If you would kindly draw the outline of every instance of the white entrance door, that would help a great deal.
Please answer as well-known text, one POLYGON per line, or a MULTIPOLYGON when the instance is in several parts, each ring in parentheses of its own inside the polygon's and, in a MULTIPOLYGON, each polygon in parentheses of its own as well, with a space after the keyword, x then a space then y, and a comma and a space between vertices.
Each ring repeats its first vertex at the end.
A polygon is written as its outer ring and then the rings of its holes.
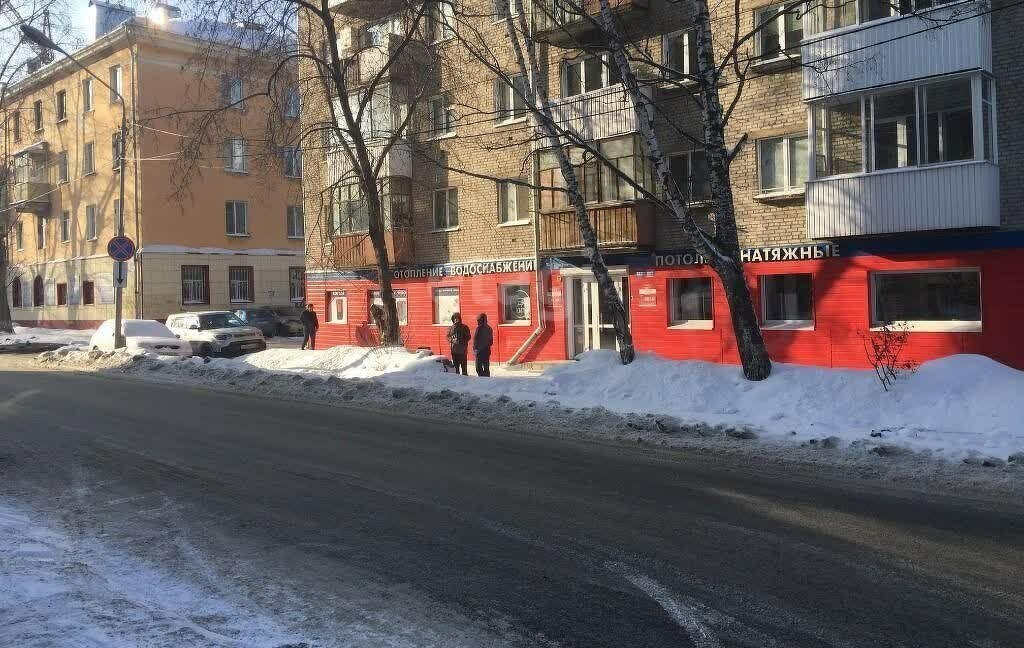
MULTIPOLYGON (((571 331, 570 342, 570 358, 586 351, 597 349, 618 349, 618 344, 611 319, 605 314, 604 300, 597 282, 593 277, 578 277, 571 280, 572 284, 570 290, 572 299, 569 319, 571 331)), ((629 312, 628 301, 627 276, 612 276, 617 289, 626 309, 627 317, 629 312)))

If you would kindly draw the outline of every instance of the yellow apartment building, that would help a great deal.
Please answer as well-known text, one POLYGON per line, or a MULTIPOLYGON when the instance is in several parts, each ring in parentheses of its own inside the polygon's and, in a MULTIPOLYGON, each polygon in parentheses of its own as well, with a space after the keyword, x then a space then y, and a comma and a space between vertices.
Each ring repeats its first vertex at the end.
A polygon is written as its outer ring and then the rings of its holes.
POLYGON ((24 325, 87 328, 113 316, 113 264, 105 248, 116 231, 116 210, 124 208, 126 234, 135 241, 138 253, 131 262, 124 296, 126 317, 160 319, 182 310, 231 309, 252 305, 280 305, 304 299, 304 230, 301 203, 301 156, 297 148, 268 144, 268 128, 284 134, 298 122, 298 94, 288 90, 280 100, 255 95, 268 83, 234 62, 246 54, 238 48, 225 49, 224 61, 211 61, 211 43, 198 37, 176 9, 162 4, 159 14, 141 18, 122 6, 91 2, 91 43, 71 54, 109 87, 61 55, 8 88, 3 107, 3 148, 12 179, 3 198, 11 221, 10 260, 14 276, 7 288, 14 321, 24 325), (118 137, 123 103, 129 122, 125 169, 118 168, 118 137), (198 143, 197 119, 210 117, 209 109, 221 109, 198 143), (118 204, 120 174, 125 173, 125 205, 118 204))

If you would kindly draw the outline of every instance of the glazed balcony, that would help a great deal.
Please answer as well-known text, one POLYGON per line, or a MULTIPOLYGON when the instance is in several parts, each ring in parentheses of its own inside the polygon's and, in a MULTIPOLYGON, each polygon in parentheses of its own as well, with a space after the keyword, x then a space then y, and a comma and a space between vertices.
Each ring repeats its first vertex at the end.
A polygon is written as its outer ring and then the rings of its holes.
POLYGON ((886 234, 916 231, 995 227, 1000 225, 999 198, 999 168, 986 160, 937 166, 929 166, 811 180, 806 185, 807 233, 811 239, 886 234))
POLYGON ((11 186, 10 206, 14 211, 28 213, 47 214, 50 207, 50 193, 52 189, 51 184, 40 182, 16 182, 11 186))
POLYGON ((403 0, 330 0, 329 7, 332 11, 346 17, 369 21, 373 21, 395 13, 407 5, 403 0))
MULTIPOLYGON (((972 0, 946 4, 911 15, 894 16, 814 34, 808 28, 801 51, 803 66, 803 97, 807 100, 958 72, 975 70, 992 71, 992 48, 991 23, 989 15, 977 15, 988 7, 988 3, 972 0)), ((813 25, 814 17, 810 14, 805 20, 805 27, 813 25)))
MULTIPOLYGON (((333 256, 336 269, 342 269, 368 268, 376 266, 377 262, 372 243, 367 232, 338 235, 333 238, 333 256)), ((390 263, 394 265, 404 265, 412 262, 414 248, 412 232, 411 228, 404 227, 385 230, 385 241, 390 263)))
MULTIPOLYGON (((600 19, 600 0, 535 0, 533 7, 534 21, 534 40, 557 47, 570 48, 591 43, 599 34, 597 23, 600 19)), ((628 29, 648 20, 648 0, 609 0, 610 7, 624 27, 628 29)))
MULTIPOLYGON (((385 41, 378 45, 363 43, 346 70, 346 81, 349 89, 356 89, 371 84, 387 65, 387 71, 379 78, 379 83, 391 81, 404 81, 423 69, 423 61, 427 51, 419 41, 409 41, 404 35, 388 34, 383 37, 385 41)), ((359 43, 358 36, 354 42, 359 43)))
MULTIPOLYGON (((631 100, 620 84, 586 93, 552 101, 551 106, 553 118, 558 126, 573 132, 581 139, 591 141, 635 133, 638 129, 635 111, 631 100)), ((650 88, 645 86, 642 91, 650 93, 650 88)))
MULTIPOLYGON (((654 247, 655 239, 655 213, 653 204, 645 201, 637 201, 629 203, 591 206, 587 211, 591 225, 596 231, 599 248, 606 249, 624 250, 654 247)), ((540 247, 543 252, 578 251, 583 248, 583 242, 576 219, 575 212, 571 209, 542 213, 540 217, 540 247)))

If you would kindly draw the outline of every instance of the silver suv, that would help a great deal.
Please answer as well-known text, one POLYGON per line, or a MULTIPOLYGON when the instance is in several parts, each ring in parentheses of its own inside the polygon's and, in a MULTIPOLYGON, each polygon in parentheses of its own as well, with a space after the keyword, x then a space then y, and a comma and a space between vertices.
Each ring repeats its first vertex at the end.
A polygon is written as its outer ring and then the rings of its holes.
POLYGON ((227 311, 205 311, 173 314, 166 319, 166 326, 183 340, 188 341, 196 355, 207 356, 217 355, 234 356, 266 350, 266 342, 260 330, 246 325, 234 313, 227 311))

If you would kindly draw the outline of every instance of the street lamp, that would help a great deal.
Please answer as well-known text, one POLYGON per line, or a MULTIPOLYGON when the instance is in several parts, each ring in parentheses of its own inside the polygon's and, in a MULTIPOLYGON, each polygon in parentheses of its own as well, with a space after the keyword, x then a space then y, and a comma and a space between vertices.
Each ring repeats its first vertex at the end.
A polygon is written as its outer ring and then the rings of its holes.
MULTIPOLYGON (((127 128, 126 123, 126 105, 123 96, 106 82, 81 63, 45 34, 41 31, 27 24, 22 24, 20 28, 24 38, 41 48, 54 51, 64 55, 68 59, 95 79, 117 97, 121 108, 121 119, 119 143, 119 172, 120 176, 119 199, 119 208, 116 215, 117 235, 123 238, 125 229, 124 224, 126 161, 125 157, 127 128)), ((114 344, 115 348, 125 347, 125 342, 122 329, 123 295, 123 288, 118 282, 115 286, 115 319, 114 344)))

